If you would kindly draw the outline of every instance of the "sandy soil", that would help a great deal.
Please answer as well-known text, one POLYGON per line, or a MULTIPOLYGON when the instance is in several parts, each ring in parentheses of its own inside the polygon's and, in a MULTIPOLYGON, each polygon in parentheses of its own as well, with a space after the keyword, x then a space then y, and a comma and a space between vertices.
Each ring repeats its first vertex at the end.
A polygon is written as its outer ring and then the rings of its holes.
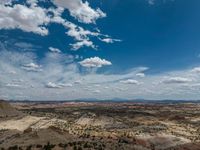
POLYGON ((43 117, 38 117, 30 116, 26 116, 20 119, 16 119, 18 120, 13 119, 5 121, 0 122, 0 130, 3 129, 16 130, 23 131, 30 127, 31 126, 35 124, 41 120, 45 118, 43 117))

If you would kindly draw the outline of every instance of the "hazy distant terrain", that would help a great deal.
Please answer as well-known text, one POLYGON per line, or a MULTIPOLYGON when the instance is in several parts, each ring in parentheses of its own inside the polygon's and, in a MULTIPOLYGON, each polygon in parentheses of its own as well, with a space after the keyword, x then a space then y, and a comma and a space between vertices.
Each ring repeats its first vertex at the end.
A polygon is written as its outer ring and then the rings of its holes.
POLYGON ((0 105, 1 118, 0 119, 0 148, 5 149, 75 149, 81 150, 82 149, 96 149, 101 150, 106 149, 110 150, 111 149, 125 150, 129 149, 142 150, 180 150, 184 149, 191 150, 196 150, 200 149, 200 104, 196 103, 176 103, 170 104, 154 103, 110 102, 67 102, 57 103, 47 102, 43 103, 39 102, 17 102, 9 104, 1 100, 0 105), (7 116, 1 114, 9 109, 7 116))

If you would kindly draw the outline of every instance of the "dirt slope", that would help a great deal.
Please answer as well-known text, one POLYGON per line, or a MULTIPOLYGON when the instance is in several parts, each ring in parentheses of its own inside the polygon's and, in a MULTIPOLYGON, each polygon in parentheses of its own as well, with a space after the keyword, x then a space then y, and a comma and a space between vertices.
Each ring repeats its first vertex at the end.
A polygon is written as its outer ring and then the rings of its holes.
POLYGON ((0 100, 0 118, 13 117, 21 115, 22 113, 18 111, 14 108, 7 102, 3 100, 0 100))

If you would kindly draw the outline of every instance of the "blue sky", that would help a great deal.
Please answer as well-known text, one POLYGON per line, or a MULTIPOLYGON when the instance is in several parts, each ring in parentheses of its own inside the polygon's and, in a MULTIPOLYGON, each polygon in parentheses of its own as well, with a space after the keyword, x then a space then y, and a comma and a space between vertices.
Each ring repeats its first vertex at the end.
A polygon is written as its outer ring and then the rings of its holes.
POLYGON ((183 0, 124 0, 126 1, 114 0, 110 1, 104 0, 24 0, 17 1, 13 0, 2 0, 0 3, 0 98, 4 99, 27 100, 66 100, 94 98, 102 99, 111 99, 115 98, 134 99, 140 98, 149 99, 200 99, 200 62, 200 1, 196 0, 191 1, 183 0))

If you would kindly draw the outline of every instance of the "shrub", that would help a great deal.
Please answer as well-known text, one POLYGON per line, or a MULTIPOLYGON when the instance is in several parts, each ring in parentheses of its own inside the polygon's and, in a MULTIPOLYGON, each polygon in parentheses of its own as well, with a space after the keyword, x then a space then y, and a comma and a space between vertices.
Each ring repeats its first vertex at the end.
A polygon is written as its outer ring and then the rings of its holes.
POLYGON ((38 144, 37 143, 36 148, 42 148, 42 145, 38 144))
POLYGON ((58 146, 62 148, 66 148, 68 145, 69 144, 65 144, 59 143, 58 146))
POLYGON ((8 150, 18 150, 18 146, 16 144, 15 146, 9 147, 8 150))
POLYGON ((46 144, 43 148, 43 150, 51 150, 56 146, 54 145, 49 143, 51 142, 48 142, 47 145, 46 144))
POLYGON ((28 146, 26 150, 31 150, 32 146, 31 144, 30 146, 28 146))

